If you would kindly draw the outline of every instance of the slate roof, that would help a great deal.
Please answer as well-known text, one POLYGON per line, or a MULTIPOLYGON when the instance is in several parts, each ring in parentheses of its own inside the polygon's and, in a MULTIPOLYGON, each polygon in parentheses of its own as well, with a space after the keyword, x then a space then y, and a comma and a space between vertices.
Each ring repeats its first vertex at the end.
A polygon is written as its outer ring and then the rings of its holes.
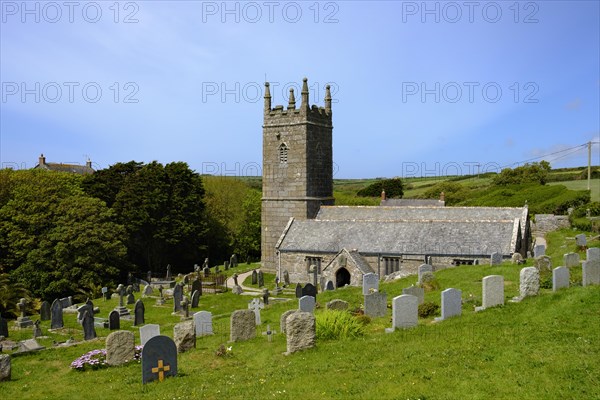
MULTIPOLYGON (((338 253, 343 248, 354 249, 363 255, 413 255, 486 257, 495 252, 500 252, 507 257, 514 252, 515 235, 518 230, 519 219, 462 221, 444 220, 411 221, 369 220, 299 220, 293 219, 279 241, 277 247, 280 252, 338 253)), ((348 207, 354 209, 359 207, 348 207)))
POLYGON ((362 256, 358 251, 349 250, 345 249, 340 250, 325 267, 323 270, 328 269, 337 259, 342 253, 355 264, 362 274, 373 273, 375 272, 368 263, 362 256))
POLYGON ((40 165, 40 164, 36 165, 35 169, 42 169, 60 172, 66 172, 80 174, 84 175, 88 174, 92 174, 95 172, 94 169, 86 165, 71 164, 55 163, 45 163, 40 165))
POLYGON ((435 199, 395 199, 390 199, 380 200, 380 206, 387 206, 400 207, 415 206, 444 207, 446 202, 441 200, 435 199))

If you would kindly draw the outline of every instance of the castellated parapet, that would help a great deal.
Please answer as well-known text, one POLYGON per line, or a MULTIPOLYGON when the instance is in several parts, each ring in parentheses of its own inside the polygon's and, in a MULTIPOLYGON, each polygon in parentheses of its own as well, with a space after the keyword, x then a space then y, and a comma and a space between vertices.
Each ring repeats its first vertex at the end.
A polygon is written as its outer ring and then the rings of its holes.
POLYGON ((311 219, 315 217, 321 205, 334 205, 333 193, 332 126, 331 96, 329 86, 326 86, 325 107, 309 106, 309 95, 307 79, 303 79, 300 107, 296 108, 295 94, 291 88, 287 108, 281 105, 272 108, 269 83, 265 83, 263 138, 263 181, 261 249, 262 255, 262 266, 265 270, 275 272, 278 266, 275 246, 291 217, 299 219, 311 219))

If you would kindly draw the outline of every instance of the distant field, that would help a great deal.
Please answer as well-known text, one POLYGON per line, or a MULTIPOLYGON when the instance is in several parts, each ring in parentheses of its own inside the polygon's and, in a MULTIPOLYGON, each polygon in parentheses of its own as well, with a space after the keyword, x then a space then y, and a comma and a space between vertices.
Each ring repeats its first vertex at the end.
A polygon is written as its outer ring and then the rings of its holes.
MULTIPOLYGON (((572 181, 567 181, 555 182, 547 183, 550 185, 562 185, 566 186, 569 190, 587 190, 587 180, 576 180, 572 181)), ((591 189, 591 201, 600 201, 600 179, 592 179, 590 187, 591 189)))

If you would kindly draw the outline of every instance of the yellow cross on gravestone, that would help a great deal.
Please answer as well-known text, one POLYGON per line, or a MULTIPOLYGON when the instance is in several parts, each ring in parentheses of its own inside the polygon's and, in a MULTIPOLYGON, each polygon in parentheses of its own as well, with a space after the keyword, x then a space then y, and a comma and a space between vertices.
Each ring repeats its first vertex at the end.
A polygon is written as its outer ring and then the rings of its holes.
POLYGON ((170 366, 168 365, 163 365, 163 360, 159 358, 158 362, 158 366, 151 369, 153 373, 158 373, 160 383, 164 380, 164 372, 170 370, 170 366))

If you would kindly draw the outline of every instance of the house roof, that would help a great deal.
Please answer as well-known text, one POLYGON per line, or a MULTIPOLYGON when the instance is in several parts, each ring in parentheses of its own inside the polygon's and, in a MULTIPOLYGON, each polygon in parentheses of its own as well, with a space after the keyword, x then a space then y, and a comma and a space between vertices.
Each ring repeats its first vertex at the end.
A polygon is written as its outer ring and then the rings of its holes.
POLYGON ((85 175, 86 174, 91 174, 95 172, 94 169, 86 165, 71 164, 57 163, 46 163, 42 164, 39 164, 34 167, 38 169, 43 169, 52 171, 73 173, 85 175))
POLYGON ((381 206, 405 207, 410 206, 416 206, 441 207, 445 207, 445 201, 436 199, 397 199, 391 198, 389 199, 381 200, 380 205, 381 206))

